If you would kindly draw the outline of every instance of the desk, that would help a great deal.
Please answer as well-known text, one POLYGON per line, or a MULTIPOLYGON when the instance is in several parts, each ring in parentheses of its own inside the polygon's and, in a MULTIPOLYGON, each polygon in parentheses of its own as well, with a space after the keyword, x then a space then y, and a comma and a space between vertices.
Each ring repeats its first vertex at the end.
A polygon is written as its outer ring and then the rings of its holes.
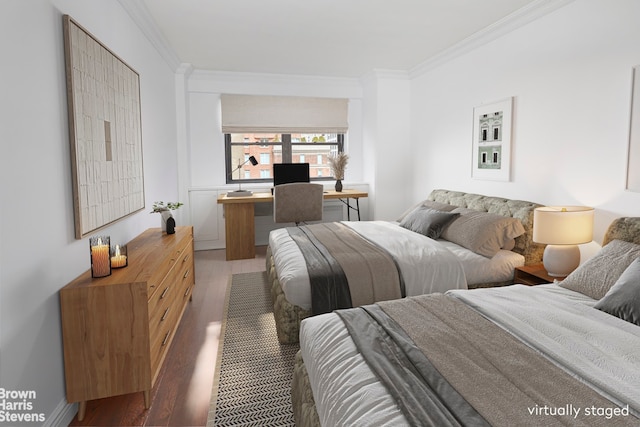
MULTIPOLYGON (((256 193, 246 197, 228 197, 224 194, 218 197, 218 204, 224 204, 225 216, 226 259, 231 260, 255 258, 255 203, 273 202, 274 198, 272 193, 264 193, 256 193)), ((359 198, 368 196, 368 192, 346 189, 340 192, 331 189, 324 192, 324 200, 338 199, 347 206, 348 217, 350 221, 350 210, 356 210, 360 220, 359 203, 359 198), (355 199, 356 205, 351 205, 349 199, 355 199)))

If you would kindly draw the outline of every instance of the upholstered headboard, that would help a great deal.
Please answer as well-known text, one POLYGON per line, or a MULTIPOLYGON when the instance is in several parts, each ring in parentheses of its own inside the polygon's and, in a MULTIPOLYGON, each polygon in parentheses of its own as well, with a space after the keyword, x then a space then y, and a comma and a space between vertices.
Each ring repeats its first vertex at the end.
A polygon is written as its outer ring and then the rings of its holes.
MULTIPOLYGON (((533 212, 535 208, 543 205, 531 202, 510 199, 439 189, 432 191, 428 198, 430 200, 465 208, 488 212, 500 215, 519 219, 523 224, 525 231, 523 235, 515 239, 516 244, 513 251, 522 254, 525 258, 525 265, 536 264, 542 262, 542 256, 544 251, 545 245, 534 243, 532 239, 533 233, 533 212)), ((639 223, 635 226, 640 227, 639 223)))
POLYGON ((640 217, 623 217, 615 220, 611 223, 606 232, 603 241, 603 246, 616 239, 631 242, 636 244, 640 244, 640 217))

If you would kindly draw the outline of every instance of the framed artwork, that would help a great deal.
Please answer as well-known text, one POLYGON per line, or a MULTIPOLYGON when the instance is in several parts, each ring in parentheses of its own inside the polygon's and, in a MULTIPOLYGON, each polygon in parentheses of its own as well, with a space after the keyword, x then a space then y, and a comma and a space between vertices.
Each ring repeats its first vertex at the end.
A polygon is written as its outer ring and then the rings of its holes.
POLYGON ((63 21, 69 128, 75 224, 75 237, 79 239, 144 208, 144 193, 139 74, 71 18, 65 14, 63 21))
POLYGON ((512 114, 513 97, 474 108, 473 122, 472 178, 477 179, 505 181, 510 181, 512 114))
POLYGON ((628 153, 627 176, 626 189, 635 192, 640 192, 640 65, 633 68, 632 77, 632 96, 628 153))

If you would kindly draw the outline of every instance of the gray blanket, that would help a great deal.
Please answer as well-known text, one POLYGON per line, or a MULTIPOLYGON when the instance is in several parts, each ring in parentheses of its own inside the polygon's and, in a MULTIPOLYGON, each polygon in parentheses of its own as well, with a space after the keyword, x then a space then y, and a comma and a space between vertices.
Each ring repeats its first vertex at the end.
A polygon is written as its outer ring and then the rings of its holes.
POLYGON ((286 228, 290 235, 299 247, 305 259, 310 280, 311 288, 312 315, 330 312, 336 309, 359 306, 376 302, 400 298, 404 296, 404 291, 401 275, 394 260, 387 251, 366 239, 348 227, 338 222, 286 228))
MULTIPOLYGON (((599 426, 612 425, 610 419, 588 415, 584 410, 575 415, 570 408, 615 408, 616 405, 591 388, 567 373, 459 300, 439 293, 402 300, 377 303, 378 308, 360 308, 338 312, 350 331, 356 345, 369 365, 396 400, 412 425, 432 426, 445 425, 489 425, 500 426, 527 425, 543 421, 545 426, 599 426), (420 397, 419 403, 428 402, 429 406, 424 410, 414 400, 414 392, 420 397)), ((615 425, 639 425, 640 421, 631 415, 615 418, 615 425)))

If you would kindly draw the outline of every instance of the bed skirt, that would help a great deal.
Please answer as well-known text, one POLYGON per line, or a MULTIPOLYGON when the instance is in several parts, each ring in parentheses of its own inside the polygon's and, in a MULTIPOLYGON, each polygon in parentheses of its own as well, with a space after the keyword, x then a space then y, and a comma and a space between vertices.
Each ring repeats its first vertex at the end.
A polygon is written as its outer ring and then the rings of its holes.
POLYGON ((291 391, 291 396, 295 422, 297 427, 318 427, 321 425, 319 420, 311 387, 307 371, 300 351, 298 351, 295 358, 294 370, 291 391))

